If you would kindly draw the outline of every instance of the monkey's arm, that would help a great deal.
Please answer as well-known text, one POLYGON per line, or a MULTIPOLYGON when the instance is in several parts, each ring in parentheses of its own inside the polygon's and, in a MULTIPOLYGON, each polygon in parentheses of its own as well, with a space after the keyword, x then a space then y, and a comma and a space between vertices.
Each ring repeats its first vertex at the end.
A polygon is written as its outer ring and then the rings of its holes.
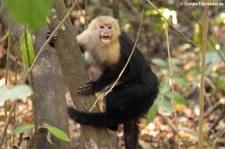
POLYGON ((93 45, 93 42, 91 36, 91 31, 88 29, 84 31, 76 37, 78 43, 80 47, 82 53, 86 51, 87 49, 91 49, 91 45, 93 45))
POLYGON ((87 95, 92 94, 101 90, 105 87, 110 84, 117 79, 118 76, 120 72, 120 69, 116 69, 114 70, 110 69, 106 69, 102 74, 98 80, 94 81, 89 81, 83 86, 82 86, 78 89, 78 93, 85 95, 87 95))

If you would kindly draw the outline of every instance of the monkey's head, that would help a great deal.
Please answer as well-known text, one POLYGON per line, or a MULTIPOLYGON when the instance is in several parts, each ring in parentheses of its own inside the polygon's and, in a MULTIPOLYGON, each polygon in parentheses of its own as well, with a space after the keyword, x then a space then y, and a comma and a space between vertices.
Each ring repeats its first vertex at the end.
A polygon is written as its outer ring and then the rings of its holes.
POLYGON ((120 29, 118 23, 118 21, 112 17, 108 16, 100 16, 92 20, 88 27, 89 28, 95 32, 93 34, 94 38, 98 38, 100 43, 104 46, 108 46, 117 40, 118 40, 118 36, 120 35, 120 29))

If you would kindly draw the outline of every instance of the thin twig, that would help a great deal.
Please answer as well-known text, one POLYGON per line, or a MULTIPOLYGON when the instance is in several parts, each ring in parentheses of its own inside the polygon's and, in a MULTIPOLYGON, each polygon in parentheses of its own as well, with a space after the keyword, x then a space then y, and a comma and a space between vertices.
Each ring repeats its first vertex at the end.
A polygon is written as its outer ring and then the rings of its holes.
MULTIPOLYGON (((170 78, 171 82, 172 96, 172 103, 173 111, 175 111, 175 105, 176 103, 174 99, 174 85, 173 70, 173 66, 170 53, 170 45, 169 40, 168 29, 168 25, 165 21, 166 26, 165 29, 166 34, 167 46, 167 51, 169 64, 170 78)), ((174 113, 170 116, 173 117, 175 120, 175 127, 177 131, 178 132, 179 132, 178 125, 178 118, 176 112, 172 112, 174 113)), ((179 149, 181 145, 179 140, 178 143, 179 149)), ((178 134, 178 139, 180 140, 181 138, 178 134)))
MULTIPOLYGON (((200 91, 199 89, 200 95, 199 104, 200 108, 199 125, 199 134, 198 149, 202 149, 203 147, 204 139, 203 141, 203 136, 204 114, 204 89, 205 79, 204 79, 206 63, 206 54, 207 42, 208 24, 208 5, 205 5, 204 10, 204 15, 203 22, 204 20, 203 27, 202 45, 202 51, 201 49, 202 55, 202 61, 201 70, 201 74, 200 91)), ((207 2, 207 1, 208 0, 204 1, 207 2)))
POLYGON ((146 4, 144 4, 141 17, 138 31, 136 39, 134 45, 130 54, 126 63, 120 73, 116 80, 107 92, 104 93, 98 97, 93 105, 89 111, 92 111, 94 107, 95 107, 98 101, 101 97, 105 97, 108 93, 112 91, 112 90, 117 84, 119 80, 123 74, 129 63, 136 48, 136 45, 138 41, 140 35, 141 29, 142 24, 143 20, 145 5, 146 4))
MULTIPOLYGON (((5 79, 6 77, 5 81, 5 85, 9 84, 8 83, 9 73, 9 63, 11 52, 11 35, 12 23, 12 19, 10 16, 9 20, 9 24, 8 35, 8 45, 7 50, 6 65, 6 74, 5 79)), ((5 126, 7 123, 7 106, 8 108, 7 104, 8 106, 7 102, 4 102, 4 114, 5 126)), ((5 128, 4 126, 4 129, 2 139, 0 145, 0 147, 2 142, 3 144, 5 135, 7 128, 7 127, 5 128)), ((5 147, 7 147, 7 142, 5 142, 5 147)))
POLYGON ((220 114, 216 120, 215 121, 211 128, 213 131, 219 123, 221 119, 222 120, 223 119, 225 112, 225 110, 224 105, 220 114))
POLYGON ((1 44, 7 39, 9 35, 9 31, 8 31, 1 37, 0 42, 1 44))
MULTIPOLYGON (((16 64, 20 66, 23 67, 23 63, 17 60, 19 59, 15 56, 11 54, 10 53, 10 58, 9 56, 10 60, 11 60, 16 63, 18 63, 16 64)), ((7 51, 2 51, 1 50, 2 54, 7 54, 7 51)), ((17 47, 17 49, 18 49, 18 48, 17 47)))
POLYGON ((214 106, 213 104, 213 107, 207 108, 209 109, 205 112, 206 114, 205 113, 204 118, 206 118, 211 114, 214 112, 216 111, 214 110, 217 110, 221 105, 222 107, 222 104, 218 102, 218 104, 217 102, 214 106))
POLYGON ((8 41, 7 48, 6 63, 6 74, 5 79, 6 77, 5 81, 5 85, 9 84, 8 83, 8 79, 9 75, 8 77, 9 71, 9 63, 11 52, 11 36, 12 24, 12 20, 10 16, 9 20, 9 24, 8 35, 8 39, 7 43, 8 41))
POLYGON ((16 106, 16 101, 14 101, 11 108, 5 123, 5 125, 3 130, 2 137, 0 141, 0 147, 3 145, 6 135, 7 130, 10 120, 12 116, 12 114, 16 106))
POLYGON ((160 103, 164 109, 168 112, 169 112, 168 108, 163 104, 163 100, 165 96, 167 84, 168 84, 170 77, 171 79, 171 74, 170 74, 167 79, 162 92, 162 96, 160 100, 160 103))
POLYGON ((171 81, 172 95, 172 103, 173 105, 175 101, 174 100, 174 86, 173 71, 173 66, 170 53, 169 39, 168 30, 168 25, 166 24, 165 30, 166 34, 167 46, 167 50, 169 65, 170 77, 171 81))
POLYGON ((166 118, 166 117, 159 112, 156 113, 164 120, 167 125, 169 125, 169 126, 172 130, 175 134, 176 133, 179 137, 180 136, 179 132, 176 127, 174 127, 172 123, 167 119, 166 118))
POLYGON ((220 134, 218 137, 212 129, 209 129, 212 133, 215 138, 214 141, 211 146, 210 149, 214 149, 215 147, 213 146, 215 146, 218 141, 219 143, 220 138, 221 139, 225 132, 225 127, 220 134))

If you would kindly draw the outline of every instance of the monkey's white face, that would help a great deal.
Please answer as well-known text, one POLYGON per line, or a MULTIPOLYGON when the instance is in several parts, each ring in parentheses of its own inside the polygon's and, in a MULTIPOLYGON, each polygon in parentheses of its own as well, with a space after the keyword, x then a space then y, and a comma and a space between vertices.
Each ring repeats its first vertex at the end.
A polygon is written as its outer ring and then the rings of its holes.
POLYGON ((102 44, 108 46, 106 45, 110 45, 110 42, 111 44, 114 29, 113 25, 109 24, 100 24, 99 26, 98 24, 99 37, 100 41, 102 44))
POLYGON ((119 25, 117 20, 111 17, 107 16, 99 16, 91 21, 91 22, 88 26, 88 36, 92 36, 93 41, 100 43, 101 46, 110 47, 112 44, 117 42, 120 34, 120 30, 119 25))

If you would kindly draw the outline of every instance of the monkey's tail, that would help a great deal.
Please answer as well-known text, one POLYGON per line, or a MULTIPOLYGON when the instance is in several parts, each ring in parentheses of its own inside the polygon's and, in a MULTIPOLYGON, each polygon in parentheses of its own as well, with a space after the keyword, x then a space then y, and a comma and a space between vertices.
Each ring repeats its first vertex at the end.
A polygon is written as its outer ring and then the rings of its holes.
POLYGON ((139 124, 139 119, 136 119, 126 122, 123 123, 124 127, 124 135, 125 145, 126 149, 137 149, 138 147, 138 141, 139 129, 138 122, 139 124))
MULTIPOLYGON (((132 120, 135 114, 132 112, 128 112, 122 111, 124 112, 118 112, 120 111, 110 113, 108 112, 89 113, 78 111, 72 107, 68 107, 68 111, 69 117, 79 123, 93 126, 97 127, 101 127, 114 128, 116 125, 124 123, 124 122, 132 120)), ((138 114, 137 118, 140 117, 138 114)))

